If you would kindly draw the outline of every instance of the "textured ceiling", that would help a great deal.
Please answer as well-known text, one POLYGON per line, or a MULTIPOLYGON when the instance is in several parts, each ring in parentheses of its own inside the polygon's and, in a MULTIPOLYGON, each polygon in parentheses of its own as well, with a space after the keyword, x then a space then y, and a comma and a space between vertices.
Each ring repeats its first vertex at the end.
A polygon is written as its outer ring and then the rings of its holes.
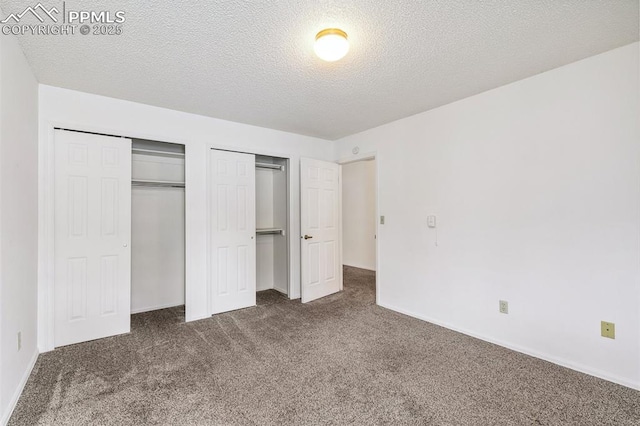
MULTIPOLYGON (((40 83, 245 123, 331 139, 335 139, 423 111, 639 40, 639 0, 434 0, 430 1, 304 0, 234 0, 204 1, 184 0, 128 1, 108 0, 100 1, 66 0, 67 10, 123 10, 127 13, 122 36, 20 36, 20 41, 40 83), (336 26, 348 32, 352 50, 338 63, 324 63, 313 55, 314 36, 322 28, 336 26)), ((38 1, 0 0, 4 14, 19 12, 38 1)), ((43 5, 61 7, 62 1, 42 0, 43 5)))

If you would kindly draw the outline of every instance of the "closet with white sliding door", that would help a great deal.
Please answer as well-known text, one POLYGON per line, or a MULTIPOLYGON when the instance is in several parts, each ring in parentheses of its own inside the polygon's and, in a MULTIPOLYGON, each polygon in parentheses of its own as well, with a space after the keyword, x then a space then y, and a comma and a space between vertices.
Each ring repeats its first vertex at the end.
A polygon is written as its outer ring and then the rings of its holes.
POLYGON ((185 149, 183 145, 133 139, 132 144, 131 240, 131 312, 136 313, 184 305, 185 301, 185 149))
POLYGON ((282 158, 262 156, 256 156, 256 243, 257 291, 261 291, 273 289, 285 295, 289 293, 289 275, 288 224, 288 160, 282 158))
POLYGON ((53 297, 53 346, 57 347, 129 332, 132 313, 136 313, 185 305, 185 150, 183 145, 140 140, 117 136, 60 129, 54 131, 53 157, 53 265, 55 273, 51 293, 53 297))
POLYGON ((289 246, 287 237, 289 230, 288 159, 215 149, 211 149, 209 156, 209 229, 208 250, 209 304, 211 314, 215 314, 255 306, 257 292, 270 290, 289 295, 289 246))

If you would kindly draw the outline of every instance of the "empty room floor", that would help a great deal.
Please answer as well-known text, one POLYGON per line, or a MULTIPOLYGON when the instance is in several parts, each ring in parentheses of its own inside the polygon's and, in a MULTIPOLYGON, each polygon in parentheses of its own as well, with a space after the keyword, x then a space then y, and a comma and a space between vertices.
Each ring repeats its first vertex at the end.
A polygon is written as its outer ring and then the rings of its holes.
POLYGON ((375 306, 375 273, 345 266, 345 291, 305 305, 289 300, 273 291, 259 293, 258 306, 185 324, 180 307, 132 316, 132 333, 66 347, 41 355, 10 421, 9 425, 135 425, 150 424, 183 425, 243 425, 388 424, 429 425, 640 425, 640 392, 629 389, 375 306))

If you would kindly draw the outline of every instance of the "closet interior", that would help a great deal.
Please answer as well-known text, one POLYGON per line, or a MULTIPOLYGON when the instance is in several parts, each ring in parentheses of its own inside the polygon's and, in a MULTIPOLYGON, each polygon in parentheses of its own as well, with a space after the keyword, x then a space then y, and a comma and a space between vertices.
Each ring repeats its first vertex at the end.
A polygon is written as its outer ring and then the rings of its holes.
POLYGON ((256 291, 262 291, 272 289, 279 291, 285 295, 289 294, 289 249, 287 232, 289 228, 288 201, 288 159, 257 155, 256 160, 256 281, 256 291))
POLYGON ((143 140, 133 139, 132 144, 131 262, 131 313, 137 313, 166 308, 185 304, 185 149, 183 145, 143 140))
MULTIPOLYGON (((131 313, 137 313, 183 305, 185 301, 185 151, 184 145, 134 139, 132 143, 132 178, 131 313)), ((256 156, 256 290, 261 291, 273 289, 285 295, 289 294, 289 248, 287 236, 289 227, 288 202, 288 159, 265 156, 256 156)))

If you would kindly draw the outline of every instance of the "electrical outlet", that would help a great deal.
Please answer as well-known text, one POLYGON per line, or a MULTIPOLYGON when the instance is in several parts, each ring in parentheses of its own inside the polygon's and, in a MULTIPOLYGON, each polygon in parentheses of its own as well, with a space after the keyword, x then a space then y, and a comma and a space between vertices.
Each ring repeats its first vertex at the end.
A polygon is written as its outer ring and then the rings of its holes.
POLYGON ((608 338, 615 339, 615 324, 610 322, 601 321, 601 336, 604 337, 608 338))
POLYGON ((20 351, 21 349, 21 343, 22 345, 21 338, 21 332, 20 330, 17 334, 17 350, 20 351))
POLYGON ((500 313, 507 314, 508 314, 508 302, 506 301, 500 300, 499 303, 499 309, 500 313))

